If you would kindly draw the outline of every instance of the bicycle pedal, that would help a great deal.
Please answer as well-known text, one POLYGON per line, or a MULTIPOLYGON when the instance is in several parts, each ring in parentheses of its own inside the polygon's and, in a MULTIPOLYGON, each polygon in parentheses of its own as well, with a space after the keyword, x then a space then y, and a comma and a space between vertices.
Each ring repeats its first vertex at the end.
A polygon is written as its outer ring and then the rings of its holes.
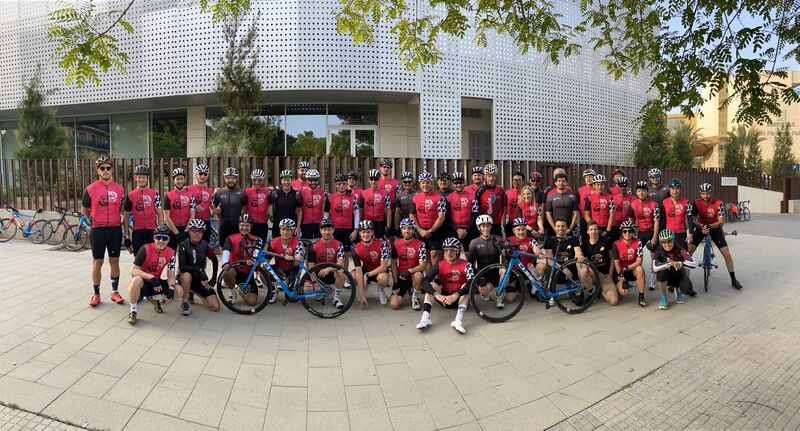
POLYGON ((288 303, 289 302, 288 299, 284 299, 283 304, 283 306, 286 306, 288 303))

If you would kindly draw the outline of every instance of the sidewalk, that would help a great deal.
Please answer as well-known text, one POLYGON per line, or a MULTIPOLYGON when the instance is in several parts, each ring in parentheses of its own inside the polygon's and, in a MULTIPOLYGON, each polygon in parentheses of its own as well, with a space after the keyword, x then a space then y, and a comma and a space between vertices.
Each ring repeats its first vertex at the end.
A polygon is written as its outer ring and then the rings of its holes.
MULTIPOLYGON (((226 310, 211 314, 198 304, 190 317, 181 317, 174 303, 159 316, 144 302, 135 328, 125 322, 128 308, 110 302, 107 268, 103 280, 103 304, 90 309, 89 253, 56 252, 18 240, 0 246, 0 400, 88 427, 122 430, 183 429, 287 430, 348 429, 380 430, 485 429, 541 429, 556 425, 562 429, 622 428, 624 423, 636 428, 673 428, 658 424, 656 412, 674 420, 675 427, 711 428, 677 407, 684 404, 735 428, 751 428, 751 422, 740 422, 739 411, 760 419, 762 403, 795 421, 799 397, 784 404, 763 400, 756 387, 768 392, 779 379, 791 395, 798 397, 798 365, 787 359, 800 356, 797 322, 789 308, 800 271, 790 250, 797 250, 800 240, 759 236, 755 218, 747 224, 756 232, 729 238, 745 290, 733 290, 724 269, 714 270, 710 290, 666 312, 656 309, 657 293, 648 292, 649 307, 642 309, 630 297, 616 308, 601 302, 582 315, 571 316, 529 301, 519 315, 505 324, 487 324, 468 309, 464 337, 448 326, 455 312, 435 308, 431 317, 435 326, 423 335, 414 329, 420 313, 384 309, 373 296, 367 311, 352 310, 337 320, 323 320, 313 317, 297 304, 271 305, 257 316, 239 316, 226 310), (687 396, 709 390, 713 379, 730 398, 687 396), (733 412, 727 417, 705 404, 710 398, 733 412), (615 404, 616 397, 640 397, 649 396, 638 409, 630 398, 615 404), (775 365, 757 365, 774 355, 775 365), (682 392, 662 390, 672 384, 682 392), (652 405, 663 399, 661 410, 652 405)), ((127 286, 132 256, 123 255, 121 284, 127 286)), ((773 222, 795 231, 800 217, 785 217, 773 222)), ((699 272, 693 277, 696 284, 703 282, 699 272)))

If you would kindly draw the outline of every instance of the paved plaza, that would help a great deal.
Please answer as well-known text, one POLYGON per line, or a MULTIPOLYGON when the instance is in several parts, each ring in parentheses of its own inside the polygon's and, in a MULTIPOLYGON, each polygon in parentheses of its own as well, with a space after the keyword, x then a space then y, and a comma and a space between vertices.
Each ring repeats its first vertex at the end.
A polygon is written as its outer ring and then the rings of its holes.
MULTIPOLYGON (((307 313, 300 304, 272 305, 256 316, 237 316, 225 309, 214 314, 195 304, 191 317, 180 316, 175 302, 157 316, 146 302, 140 306, 137 326, 126 323, 128 307, 110 303, 108 273, 105 268, 100 307, 90 309, 89 252, 68 253, 16 240, 0 246, 0 402, 20 408, 0 407, 0 430, 75 429, 50 419, 55 417, 84 427, 116 430, 199 429, 252 430, 431 430, 438 429, 471 430, 554 429, 558 430, 669 429, 800 429, 800 339, 800 297, 795 292, 800 271, 795 251, 800 245, 799 216, 754 216, 750 223, 725 226, 741 233, 729 239, 744 290, 735 292, 724 269, 714 270, 709 293, 702 293, 702 274, 696 270, 693 279, 701 295, 659 312, 656 292, 648 292, 649 307, 642 309, 630 297, 614 308, 601 301, 584 314, 572 316, 529 301, 518 316, 504 324, 487 324, 469 310, 466 317, 467 335, 458 335, 449 325, 455 311, 433 308, 433 327, 423 334, 413 328, 421 315, 407 307, 399 312, 382 308, 374 296, 367 311, 352 310, 337 320, 321 320, 307 313)), ((122 285, 127 286, 131 255, 122 257, 122 285)))

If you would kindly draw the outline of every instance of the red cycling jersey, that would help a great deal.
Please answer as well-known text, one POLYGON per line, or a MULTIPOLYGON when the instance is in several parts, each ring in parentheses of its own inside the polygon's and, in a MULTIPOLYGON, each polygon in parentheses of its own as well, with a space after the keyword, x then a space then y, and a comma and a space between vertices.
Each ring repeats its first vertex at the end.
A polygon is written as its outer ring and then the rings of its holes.
POLYGON ((198 184, 194 184, 187 187, 193 196, 195 203, 195 218, 208 222, 211 214, 210 210, 213 193, 209 187, 202 186, 198 184))
POLYGON ((354 229, 354 217, 359 208, 357 196, 338 192, 328 196, 326 202, 326 212, 329 213, 335 229, 354 229))
POLYGON ((324 239, 320 239, 311 246, 311 260, 315 263, 336 263, 344 258, 344 249, 342 244, 334 238, 329 239, 326 243, 324 239))
POLYGON ((449 215, 451 221, 456 228, 461 228, 463 229, 468 227, 471 219, 472 204, 473 196, 465 190, 459 193, 455 191, 447 195, 446 199, 447 205, 447 212, 449 215))
POLYGON ((599 224, 600 229, 606 229, 611 216, 611 212, 615 211, 613 197, 607 193, 597 194, 599 193, 591 193, 585 201, 584 210, 588 210, 590 213, 590 218, 599 224))
POLYGON ((472 212, 480 215, 485 214, 490 215, 495 225, 501 224, 504 210, 507 205, 505 201, 506 197, 505 190, 501 187, 496 185, 494 186, 484 186, 477 191, 473 204, 472 212))
POLYGON ((382 176, 379 180, 378 187, 384 190, 387 195, 389 196, 392 207, 394 207, 397 194, 399 190, 399 181, 393 178, 387 177, 382 176))
POLYGON ((363 194, 363 189, 356 187, 353 188, 349 190, 349 192, 351 195, 356 196, 358 200, 360 200, 363 194))
MULTIPOLYGON (((509 239, 510 243, 516 244, 519 252, 524 253, 533 253, 533 249, 538 243, 530 237, 526 236, 521 240, 515 236, 514 236, 509 239)), ((534 264, 534 257, 528 256, 519 256, 520 263, 527 267, 534 264)))
POLYGON ((720 199, 713 198, 707 203, 701 199, 694 200, 694 211, 698 218, 698 222, 703 225, 710 225, 719 222, 719 218, 725 216, 725 210, 720 199))
POLYGON ((473 276, 471 264, 464 259, 458 258, 451 263, 444 259, 438 263, 438 274, 441 281, 442 294, 447 295, 451 295, 459 291, 473 276))
POLYGON ((363 273, 369 272, 381 266, 381 261, 390 259, 390 255, 388 243, 384 240, 373 238, 368 245, 362 241, 357 243, 353 248, 354 267, 362 267, 363 273))
MULTIPOLYGON (((259 248, 261 247, 261 239, 248 233, 246 237, 238 233, 230 236, 226 239, 225 249, 229 251, 231 255, 229 262, 244 261, 252 259, 256 252, 254 249, 248 249, 244 247, 255 245, 259 248), (226 243, 230 241, 230 245, 226 243)), ((237 267, 236 268, 237 272, 244 273, 249 273, 251 267, 242 265, 237 267)))
POLYGON ((308 181, 300 180, 302 179, 297 178, 292 181, 292 188, 299 191, 302 191, 309 188, 309 184, 308 181))
POLYGON ((161 209, 161 200, 159 194, 154 190, 149 188, 141 189, 137 188, 129 192, 126 199, 125 210, 133 215, 133 230, 151 229, 155 229, 158 221, 157 209, 161 209))
POLYGON ((180 190, 174 189, 167 193, 165 200, 165 207, 169 212, 169 216, 175 226, 186 227, 191 216, 191 210, 196 208, 195 202, 191 193, 186 187, 180 190))
MULTIPOLYGON (((608 191, 612 196, 615 196, 620 194, 620 187, 615 185, 609 188, 608 191)), ((629 194, 630 196, 630 193, 629 194)))
POLYGON ((506 191, 507 212, 509 219, 513 219, 513 215, 517 213, 518 197, 519 193, 517 189, 512 188, 506 191))
POLYGON ((121 185, 111 181, 107 186, 99 179, 88 186, 84 193, 82 201, 82 206, 90 209, 92 219, 91 222, 93 227, 115 227, 120 226, 120 212, 124 199, 124 190, 121 185))
MULTIPOLYGON (((281 255, 304 256, 304 248, 303 244, 299 242, 298 238, 293 236, 289 241, 288 244, 284 244, 281 237, 274 238, 269 244, 268 249, 270 252, 281 255)), ((275 258, 275 265, 282 270, 285 271, 297 269, 296 261, 292 261, 290 262, 279 258, 275 258)))
POLYGON ((541 209, 539 204, 535 202, 528 202, 526 203, 520 203, 517 209, 516 215, 525 219, 527 225, 535 229, 538 227, 538 220, 541 213, 541 209))
POLYGON ((141 248, 144 250, 145 256, 144 261, 138 265, 142 271, 154 276, 156 280, 160 278, 164 268, 169 267, 173 271, 175 267, 175 252, 172 248, 168 247, 161 251, 156 248, 155 244, 151 243, 150 244, 146 244, 141 248))
POLYGON ((631 202, 629 218, 634 218, 638 226, 639 232, 643 232, 652 230, 656 219, 660 219, 660 207, 651 199, 648 198, 644 201, 637 199, 631 202))
POLYGON ((680 196, 677 200, 673 201, 672 197, 667 197, 662 203, 665 212, 664 216, 666 229, 669 229, 678 234, 686 232, 688 226, 687 217, 691 220, 692 209, 691 204, 686 198, 680 196))
POLYGON ((318 186, 314 189, 306 188, 301 191, 302 205, 302 212, 303 216, 302 221, 303 224, 317 223, 318 224, 322 221, 324 209, 324 201, 328 194, 323 188, 318 186))
POLYGON ((424 243, 418 239, 414 238, 407 240, 400 238, 394 241, 393 248, 393 254, 396 258, 398 262, 398 272, 401 273, 417 266, 422 262, 427 261, 427 252, 424 243))
POLYGON ((363 219, 372 221, 385 222, 385 210, 391 207, 391 202, 388 196, 382 188, 369 188, 362 191, 361 200, 358 207, 363 208, 363 219))
POLYGON ((629 215, 632 202, 638 200, 630 194, 623 195, 619 193, 614 195, 613 194, 614 206, 614 216, 613 227, 620 227, 622 222, 628 220, 629 215))
POLYGON ((578 188, 578 196, 580 204, 579 206, 582 207, 585 203, 586 199, 595 194, 593 186, 588 185, 584 185, 578 188))
POLYGON ((247 197, 247 213, 251 216, 254 223, 267 223, 268 219, 269 197, 270 191, 268 187, 252 188, 245 188, 245 193, 247 197))
POLYGON ((636 262, 639 258, 643 256, 643 246, 641 242, 638 238, 633 238, 627 245, 624 239, 617 240, 614 244, 613 252, 614 258, 620 260, 620 264, 623 269, 628 267, 636 262))
POLYGON ((424 229, 430 229, 435 223, 439 215, 447 212, 447 203, 442 195, 436 191, 432 190, 428 193, 419 192, 412 199, 413 203, 410 214, 415 214, 420 227, 424 229))
POLYGON ((481 186, 475 185, 476 184, 471 184, 466 186, 465 185, 464 191, 467 192, 474 197, 477 191, 481 186))

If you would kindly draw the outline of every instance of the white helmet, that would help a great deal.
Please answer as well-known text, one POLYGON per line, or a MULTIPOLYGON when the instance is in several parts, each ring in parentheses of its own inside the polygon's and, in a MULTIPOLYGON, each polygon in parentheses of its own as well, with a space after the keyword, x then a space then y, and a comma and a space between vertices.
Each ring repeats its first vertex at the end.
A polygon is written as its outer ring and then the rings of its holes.
POLYGON ((484 214, 483 215, 479 215, 476 220, 476 225, 479 226, 483 224, 493 224, 493 220, 491 216, 484 214))

